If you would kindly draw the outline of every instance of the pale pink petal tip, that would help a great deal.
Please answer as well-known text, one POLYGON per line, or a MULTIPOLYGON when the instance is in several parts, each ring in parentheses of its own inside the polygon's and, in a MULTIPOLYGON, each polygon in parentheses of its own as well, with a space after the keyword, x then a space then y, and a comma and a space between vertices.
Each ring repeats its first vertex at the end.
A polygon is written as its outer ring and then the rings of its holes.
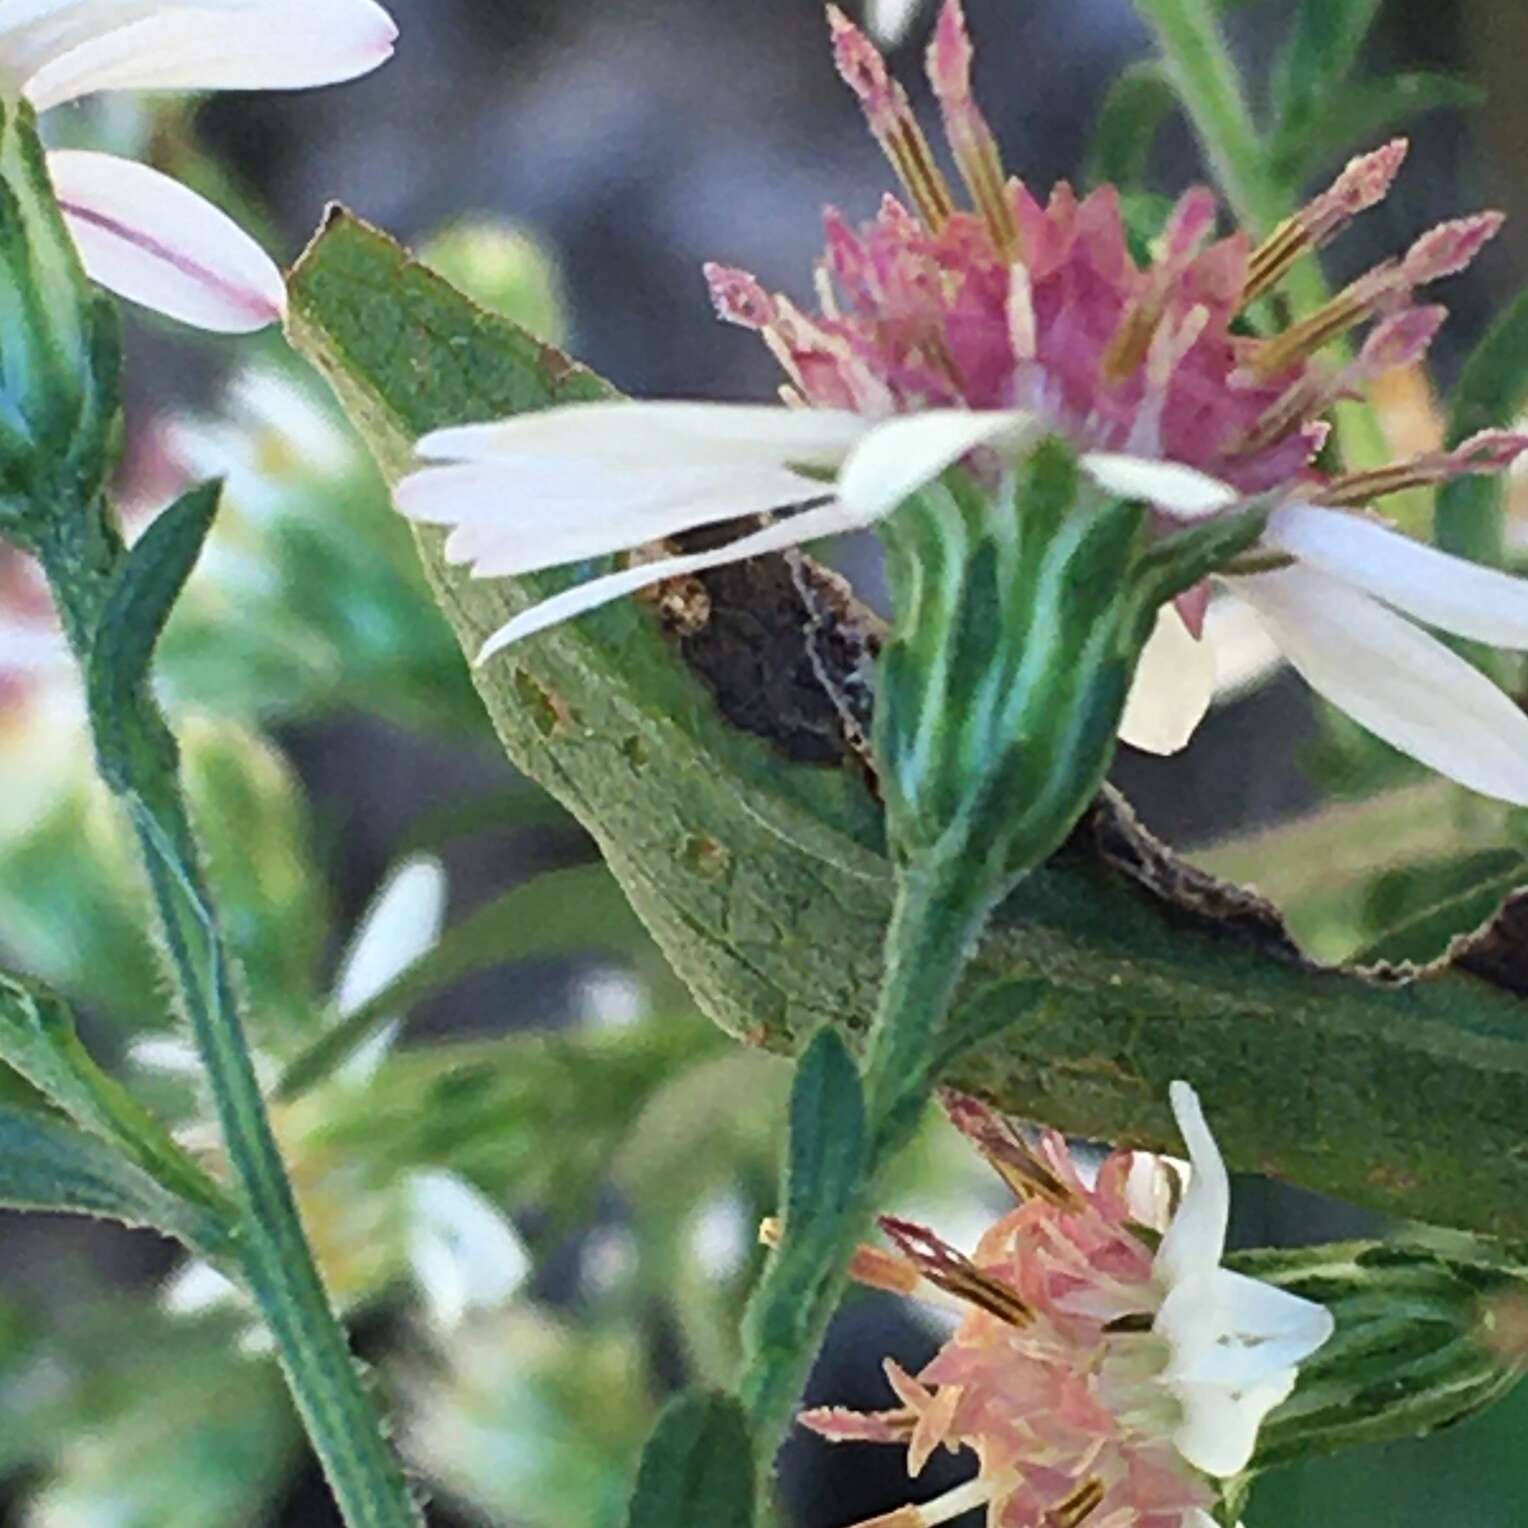
POLYGON ((247 333, 279 321, 285 312, 286 290, 280 271, 255 241, 226 214, 178 182, 146 166, 97 152, 51 151, 47 162, 62 213, 89 276, 111 291, 189 325, 214 332, 247 333))
POLYGON ((1489 211, 1467 217, 1444 222, 1421 236, 1403 258, 1403 271, 1408 284, 1419 285, 1459 273, 1470 265, 1484 246, 1497 234, 1505 219, 1502 213, 1489 211))
POLYGON ((838 7, 830 5, 827 10, 836 65, 842 78, 861 101, 874 127, 882 126, 899 112, 901 92, 889 74, 882 56, 874 44, 838 7))
POLYGON ((1309 203, 1299 215, 1301 223, 1316 243, 1323 244, 1343 228, 1353 217, 1377 204, 1385 198, 1407 154, 1408 142, 1403 138, 1397 138, 1378 149, 1352 159, 1329 188, 1309 203))
POLYGON ((970 95, 973 49, 960 0, 945 0, 928 50, 927 65, 929 78, 937 95, 947 101, 964 99, 970 95))
POLYGON ((1378 149, 1352 159, 1333 185, 1329 195, 1340 200, 1348 215, 1355 215, 1379 203, 1388 193, 1408 152, 1408 139, 1398 137, 1378 149))
POLYGON ((873 1442, 899 1444, 907 1442, 907 1428, 897 1426, 882 1413, 861 1413, 842 1407, 821 1407, 803 1411, 798 1416, 799 1423, 831 1442, 873 1442))
POLYGON ((1528 449, 1528 434, 1504 430, 1486 430, 1468 438, 1450 453, 1450 459, 1456 472, 1486 474, 1505 470, 1518 460, 1528 449))
POLYGON ((776 304, 755 277, 742 270, 723 266, 715 262, 707 262, 702 268, 716 312, 722 320, 752 329, 764 329, 776 320, 776 304))
POLYGON ((1424 357, 1447 315, 1447 309, 1439 304, 1409 308, 1384 320, 1374 328, 1362 347, 1360 364, 1370 376, 1399 367, 1416 364, 1424 357))

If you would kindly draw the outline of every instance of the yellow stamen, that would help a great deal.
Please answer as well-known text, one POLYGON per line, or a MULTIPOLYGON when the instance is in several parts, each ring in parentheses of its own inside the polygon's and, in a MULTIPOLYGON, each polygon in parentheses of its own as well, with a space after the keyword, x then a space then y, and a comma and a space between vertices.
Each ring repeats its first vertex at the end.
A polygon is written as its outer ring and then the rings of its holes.
POLYGON ((1105 1487, 1101 1478, 1094 1476, 1084 1482, 1046 1515, 1044 1528, 1076 1528, 1094 1513, 1104 1499, 1105 1487))
POLYGON ((1436 474, 1418 468, 1415 463, 1399 463, 1384 467, 1341 475, 1333 479, 1314 496, 1316 502, 1333 507, 1355 507, 1366 503, 1371 499, 1436 482, 1436 474))
POLYGON ((1269 237, 1254 252, 1249 259, 1247 276, 1240 304, 1245 307, 1276 285, 1312 245, 1313 241, 1307 228, 1298 217, 1291 217, 1280 223, 1269 237))
POLYGON ((1124 382, 1144 363, 1163 315, 1161 302, 1146 301, 1132 304, 1124 316, 1102 362, 1102 375, 1108 383, 1124 382))
POLYGON ((1265 380, 1301 362, 1363 320, 1369 314, 1384 288, 1372 273, 1348 286, 1314 312, 1259 347, 1252 355, 1249 368, 1255 376, 1265 380))
POLYGON ((881 145, 924 223, 934 233, 941 231, 954 209, 954 199, 948 183, 935 162, 928 140, 909 113, 899 119, 893 129, 878 137, 881 145))

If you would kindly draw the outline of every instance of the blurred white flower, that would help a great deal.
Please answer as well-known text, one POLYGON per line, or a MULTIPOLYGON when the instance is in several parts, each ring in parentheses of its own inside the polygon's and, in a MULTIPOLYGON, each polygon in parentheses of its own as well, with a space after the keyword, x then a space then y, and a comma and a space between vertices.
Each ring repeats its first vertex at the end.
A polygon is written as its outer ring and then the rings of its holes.
MULTIPOLYGON (((398 1020, 383 1023, 312 1095, 273 1107, 272 1119, 327 1288, 342 1310, 360 1304, 402 1273, 411 1274, 431 1324, 448 1330, 471 1312, 501 1305, 515 1294, 529 1273, 530 1257, 512 1224, 476 1189, 450 1170, 421 1169, 380 1184, 364 1159, 338 1156, 320 1129, 337 1092, 358 1093, 370 1082, 398 1034, 398 1020)), ((441 863, 426 855, 405 859, 389 874, 363 916, 339 965, 328 1007, 336 1023, 360 1010, 439 943, 447 902, 447 879, 441 863)), ((240 1288, 207 1262, 192 1258, 171 1275, 161 1290, 163 1305, 174 1314, 193 1314, 228 1303, 249 1306, 240 1288)), ((200 1076, 200 1060, 178 1034, 147 1036, 134 1044, 130 1053, 137 1064, 175 1076, 200 1076)), ((217 1135, 200 1122, 178 1132, 183 1141, 200 1151, 216 1151, 217 1135)), ((271 1087, 280 1073, 278 1058, 256 1052, 254 1060, 264 1086, 271 1087)), ((264 1329, 253 1325, 244 1348, 255 1353, 267 1347, 264 1329)))
MULTIPOLYGON (((368 908, 340 964, 331 1001, 337 1018, 344 1019, 366 1005, 408 968, 431 951, 439 941, 446 911, 447 885, 443 866, 435 859, 419 855, 402 862, 388 877, 368 908)), ((353 1052, 335 1076, 351 1086, 369 1082, 396 1038, 400 1021, 394 1018, 377 1027, 371 1037, 353 1052)))
POLYGON ((431 1324, 439 1331, 451 1331, 473 1312, 495 1309, 509 1302, 531 1274, 531 1256, 511 1223, 485 1196, 456 1174, 436 1169, 412 1173, 405 1189, 408 1206, 408 1254, 415 1281, 431 1324))
POLYGON ((884 48, 893 48, 904 40, 922 9, 922 0, 866 0, 865 11, 866 29, 874 40, 884 48))
POLYGON ((717 1194, 698 1208, 691 1220, 689 1230, 690 1249, 695 1262, 710 1281, 721 1282, 737 1274, 750 1254, 755 1239, 753 1226, 740 1197, 735 1193, 717 1194))
POLYGON ((602 967, 581 975, 576 982, 573 1000, 574 1019, 594 1029, 624 1029, 638 1023, 647 1013, 646 995, 640 982, 632 974, 614 967, 602 967))
MULTIPOLYGON (((186 91, 291 89, 335 83, 369 72, 390 57, 397 29, 375 0, 13 0, 0 11, 0 96, 25 97, 40 112, 105 90, 186 91)), ((285 307, 285 286, 277 266, 233 220, 193 191, 149 167, 96 151, 58 150, 48 154, 48 168, 66 221, 89 275, 115 292, 196 327, 225 332, 250 332, 280 319, 285 307)))

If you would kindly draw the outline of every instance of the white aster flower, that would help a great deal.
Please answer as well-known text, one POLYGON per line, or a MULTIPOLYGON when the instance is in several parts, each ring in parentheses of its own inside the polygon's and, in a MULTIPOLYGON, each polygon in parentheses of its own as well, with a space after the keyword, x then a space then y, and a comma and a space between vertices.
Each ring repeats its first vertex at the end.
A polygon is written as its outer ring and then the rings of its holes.
MULTIPOLYGON (((375 0, 6 0, 0 8, 0 96, 24 96, 40 112, 103 91, 184 91, 294 89, 340 82, 368 72, 390 56, 397 29, 375 0)), ((280 271, 251 238, 220 210, 173 179, 135 162, 96 152, 57 149, 48 155, 48 168, 67 225, 89 276, 118 294, 199 328, 225 332, 250 332, 280 319, 286 295, 280 271)))
MULTIPOLYGON (((546 627, 662 581, 873 524, 974 449, 1020 452, 1042 432, 1032 415, 943 409, 876 420, 842 410, 723 404, 611 401, 560 407, 503 421, 437 431, 419 443, 425 466, 399 483, 395 502, 414 520, 451 526, 444 554, 482 578, 518 575, 636 548, 682 531, 772 512, 776 518, 709 551, 643 561, 578 584, 523 611, 486 640, 477 661, 546 627)), ((1528 805, 1528 719, 1515 703, 1423 626, 1512 650, 1528 650, 1528 582, 1426 546, 1348 510, 1291 499, 1273 512, 1257 553, 1271 570, 1220 579, 1223 592, 1250 607, 1267 638, 1312 687, 1385 741, 1476 791, 1528 805)), ((1153 752, 1173 752, 1185 744, 1211 703, 1217 684, 1215 644, 1195 637, 1173 607, 1165 607, 1146 648, 1120 732, 1123 740, 1153 752)), ((1192 468, 1159 459, 1090 451, 1079 458, 1085 471, 1107 492, 1149 501, 1174 523, 1231 511, 1243 502, 1232 488, 1192 468)), ((1228 656, 1226 684, 1246 667, 1239 647, 1228 656)))
POLYGON ((1047 1131, 1032 1146, 973 1098, 949 1099, 951 1118, 1019 1197, 1020 1205, 987 1228, 969 1257, 920 1224, 888 1217, 880 1222, 897 1251, 861 1247, 851 1267, 855 1280, 873 1287, 954 1305, 963 1319, 932 1359, 915 1374, 884 1365, 898 1405, 866 1414, 834 1406, 807 1411, 800 1420, 833 1442, 876 1442, 908 1448, 909 1473, 916 1475, 937 1448, 972 1450, 979 1460, 976 1477, 944 1495, 874 1521, 888 1528, 923 1528, 986 1505, 989 1522, 1019 1525, 1098 1523, 1099 1528, 1208 1528, 1220 1486, 1249 1467, 1261 1423, 1294 1387, 1298 1366, 1332 1336, 1334 1320, 1324 1307, 1222 1267, 1229 1202, 1227 1171, 1191 1088, 1179 1081, 1170 1096, 1192 1165, 1129 1149, 1110 1154, 1090 1184, 1059 1133, 1047 1131), (1163 1233, 1154 1253, 1142 1228, 1163 1233))
POLYGON ((1189 1462, 1212 1476, 1227 1478, 1247 1467, 1263 1418, 1293 1391, 1299 1364, 1332 1336, 1334 1320, 1326 1308, 1259 1280, 1223 1268, 1231 1189, 1224 1161, 1206 1124, 1197 1095, 1185 1082, 1175 1082, 1170 1090, 1173 1109, 1193 1167, 1181 1202, 1153 1258, 1153 1276, 1163 1296, 1152 1323, 1152 1334, 1166 1341, 1170 1358, 1157 1380, 1181 1407, 1172 1442, 1189 1462))

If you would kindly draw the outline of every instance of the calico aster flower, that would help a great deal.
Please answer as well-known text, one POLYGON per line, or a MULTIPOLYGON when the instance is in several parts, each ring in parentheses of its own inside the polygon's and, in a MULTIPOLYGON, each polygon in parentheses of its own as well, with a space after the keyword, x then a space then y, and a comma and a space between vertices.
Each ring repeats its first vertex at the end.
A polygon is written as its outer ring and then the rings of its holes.
MULTIPOLYGON (((1330 404, 1423 357, 1446 314, 1421 289, 1464 269, 1500 226, 1493 212, 1443 223, 1297 321, 1267 333, 1249 326, 1285 274, 1385 196, 1406 152, 1401 140, 1354 160, 1325 192, 1256 245, 1244 231, 1216 239, 1217 203, 1203 187, 1182 196, 1143 263, 1112 186, 1080 198, 1062 182, 1043 204, 1005 170, 970 88, 972 55, 959 0, 946 0, 929 53, 929 73, 972 210, 961 209, 900 89, 867 36, 830 7, 835 57, 905 189, 859 229, 830 209, 814 314, 730 267, 706 268, 720 316, 758 332, 787 373, 782 406, 599 402, 434 433, 419 445, 426 467, 401 483, 396 502, 411 518, 452 526, 445 554, 485 578, 521 574, 645 546, 694 527, 735 524, 743 533, 705 552, 643 558, 524 610, 485 643, 481 655, 640 587, 875 522, 956 463, 988 476, 1044 434, 1063 435, 1107 491, 1153 504, 1163 531, 1270 493, 1278 500, 1261 547, 1221 573, 1306 681, 1381 738, 1480 792, 1528 804, 1528 717, 1476 669, 1421 628, 1428 626, 1501 648, 1528 650, 1528 582, 1450 556, 1389 530, 1366 509, 1385 493, 1507 467, 1528 447, 1528 435, 1498 430, 1379 470, 1326 476, 1316 466, 1330 404), (1354 358, 1334 363, 1322 352, 1366 325, 1354 358)), ((1120 729, 1125 740, 1162 753, 1183 746, 1207 708, 1216 682, 1213 653, 1201 638, 1210 589, 1203 583, 1161 612, 1120 729)))
MULTIPOLYGON (((0 99, 24 97, 40 112, 103 91, 294 89, 339 82, 368 72, 390 57, 397 28, 374 0, 8 0, 0 9, 0 99)), ((64 217, 89 275, 116 293, 199 328, 228 332, 252 331, 278 320, 284 311, 284 285, 277 267, 236 223, 192 190, 146 166, 102 153, 59 149, 48 154, 48 168, 64 217)))
POLYGON ((1180 1081, 1171 1090, 1173 1108, 1191 1158, 1186 1187, 1179 1182, 1184 1166, 1147 1152, 1117 1151, 1089 1184, 1079 1172, 1061 1135, 1047 1131, 1032 1148, 976 1100, 952 1099, 951 1114, 1021 1201, 985 1233, 969 1258, 911 1222, 886 1218, 882 1226, 898 1251, 861 1248, 852 1270, 861 1283, 954 1305, 964 1316, 955 1333, 915 1377, 888 1360, 886 1371, 898 1405, 869 1415, 832 1407, 806 1412, 801 1421, 832 1441, 885 1442, 905 1447, 914 1477, 938 1447, 976 1453, 978 1476, 934 1501, 903 1508, 859 1528, 924 1528, 985 1505, 990 1528, 1210 1528, 1217 1479, 1235 1476, 1248 1466, 1263 1417, 1291 1393, 1299 1364, 1332 1335, 1332 1316, 1321 1306, 1222 1267, 1230 1195, 1227 1171, 1192 1089, 1180 1081))

